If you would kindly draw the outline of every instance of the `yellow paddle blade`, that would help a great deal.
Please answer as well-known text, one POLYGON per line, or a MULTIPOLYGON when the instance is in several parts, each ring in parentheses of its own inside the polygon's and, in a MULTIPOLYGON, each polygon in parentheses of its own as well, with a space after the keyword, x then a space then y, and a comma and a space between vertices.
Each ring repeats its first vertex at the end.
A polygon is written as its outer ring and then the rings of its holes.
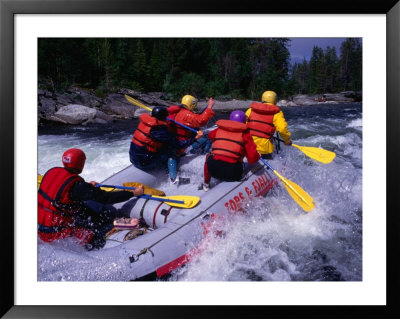
POLYGON ((168 199, 176 201, 182 201, 185 203, 178 203, 165 201, 164 203, 174 207, 185 208, 192 208, 196 206, 199 202, 200 201, 200 197, 195 196, 181 195, 175 195, 171 196, 150 196, 153 198, 164 199, 168 199))
MULTIPOLYGON (((166 194, 163 191, 156 189, 150 187, 144 184, 137 182, 126 182, 122 184, 124 186, 137 188, 142 185, 144 188, 144 194, 150 195, 154 195, 163 196, 166 194)), ((117 191, 121 191, 123 190, 119 189, 112 187, 108 187, 102 186, 99 188, 105 191, 113 192, 117 191)))
POLYGON ((105 191, 112 192, 121 191, 121 190, 110 187, 101 187, 99 188, 105 191))
POLYGON ((322 148, 301 146, 294 144, 291 145, 295 147, 302 151, 304 154, 313 159, 323 163, 326 164, 330 163, 336 156, 337 155, 333 152, 322 149, 320 149, 322 148))
POLYGON ((39 174, 38 174, 37 178, 38 188, 40 187, 41 182, 43 178, 43 176, 39 174))
POLYGON ((287 179, 274 170, 273 172, 278 176, 283 183, 289 194, 302 208, 304 211, 308 212, 312 210, 314 208, 315 204, 312 197, 307 193, 298 185, 291 181, 287 179))
POLYGON ((161 196, 165 196, 165 194, 163 191, 153 188, 141 183, 137 182, 126 182, 122 184, 124 185, 122 186, 138 188, 138 187, 142 185, 144 188, 144 194, 151 195, 161 196))
POLYGON ((151 111, 153 110, 149 107, 143 104, 138 101, 127 95, 124 95, 127 100, 131 103, 148 110, 151 111))

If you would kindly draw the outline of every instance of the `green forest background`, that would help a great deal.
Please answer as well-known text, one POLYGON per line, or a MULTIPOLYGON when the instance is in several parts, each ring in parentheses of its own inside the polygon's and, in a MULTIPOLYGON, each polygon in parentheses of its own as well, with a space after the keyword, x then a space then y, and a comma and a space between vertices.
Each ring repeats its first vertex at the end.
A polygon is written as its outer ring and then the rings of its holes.
POLYGON ((339 53, 334 46, 324 49, 314 46, 310 60, 291 64, 289 51, 290 39, 286 38, 38 38, 38 72, 40 87, 54 91, 61 92, 73 85, 95 90, 97 96, 101 97, 120 88, 128 88, 136 91, 165 92, 171 100, 179 100, 185 93, 201 98, 212 96, 217 99, 247 99, 258 100, 264 90, 274 90, 282 98, 300 94, 314 94, 335 93, 343 91, 362 91, 362 46, 359 38, 349 38, 342 42, 339 53))

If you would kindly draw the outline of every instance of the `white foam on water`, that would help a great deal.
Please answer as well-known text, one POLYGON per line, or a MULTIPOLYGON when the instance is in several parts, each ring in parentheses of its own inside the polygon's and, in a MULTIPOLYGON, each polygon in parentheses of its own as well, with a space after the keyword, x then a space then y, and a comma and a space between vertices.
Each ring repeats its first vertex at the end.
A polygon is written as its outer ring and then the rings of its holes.
POLYGON ((307 280, 361 280, 361 209, 362 205, 361 186, 361 169, 355 169, 345 161, 345 166, 334 162, 328 165, 314 163, 292 149, 286 151, 284 161, 273 160, 269 163, 287 178, 299 185, 315 199, 316 207, 310 213, 304 213, 288 194, 282 184, 264 198, 259 198, 251 202, 245 214, 218 225, 227 235, 223 238, 218 237, 210 238, 205 244, 205 253, 174 274, 176 280, 195 281, 225 280, 238 281, 261 280, 266 281, 307 280))
MULTIPOLYGON (((301 119, 291 120, 293 141, 299 145, 321 147, 336 152, 336 159, 328 165, 311 160, 298 149, 281 145, 281 152, 268 162, 279 173, 305 190, 314 199, 316 206, 311 212, 305 213, 291 197, 281 183, 265 197, 252 200, 245 212, 216 225, 215 229, 223 231, 223 236, 211 236, 200 245, 203 253, 194 257, 193 261, 181 269, 174 271, 170 280, 185 281, 301 281, 335 280, 362 281, 362 154, 361 119, 351 116, 346 120, 320 119, 323 123, 304 124, 301 119), (317 134, 319 127, 330 128, 331 134, 317 134)), ((52 166, 61 166, 61 155, 69 147, 79 147, 85 151, 87 159, 82 176, 87 180, 101 181, 129 165, 129 148, 131 135, 105 139, 100 136, 84 138, 76 130, 73 134, 57 135, 40 135, 38 142, 38 173, 43 174, 52 166)), ((71 239, 49 244, 38 241, 38 279, 46 281, 122 281, 130 279, 122 266, 113 260, 108 260, 98 252, 88 252, 71 239)), ((205 155, 182 160, 179 175, 190 179, 196 185, 202 181, 205 155)), ((175 189, 166 178, 159 187, 167 193, 175 189)))
POLYGON ((346 126, 348 127, 361 129, 362 127, 362 119, 356 119, 352 121, 346 126))

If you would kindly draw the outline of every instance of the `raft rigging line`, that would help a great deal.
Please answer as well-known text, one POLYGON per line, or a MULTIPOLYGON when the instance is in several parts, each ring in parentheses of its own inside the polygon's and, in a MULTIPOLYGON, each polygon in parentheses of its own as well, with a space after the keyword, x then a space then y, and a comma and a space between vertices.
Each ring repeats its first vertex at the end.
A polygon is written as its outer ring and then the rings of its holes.
MULTIPOLYGON (((131 255, 129 258, 130 262, 132 263, 137 261, 140 255, 144 254, 148 252, 149 250, 153 257, 154 253, 150 249, 155 246, 162 241, 173 234, 199 217, 205 213, 213 206, 224 197, 227 195, 225 193, 205 209, 203 210, 198 214, 174 230, 147 247, 142 249, 139 253, 135 255, 131 255)), ((249 178, 261 169, 265 168, 261 164, 260 167, 254 170, 250 170, 251 173, 246 175, 239 184, 232 189, 231 192, 240 186, 249 178)))

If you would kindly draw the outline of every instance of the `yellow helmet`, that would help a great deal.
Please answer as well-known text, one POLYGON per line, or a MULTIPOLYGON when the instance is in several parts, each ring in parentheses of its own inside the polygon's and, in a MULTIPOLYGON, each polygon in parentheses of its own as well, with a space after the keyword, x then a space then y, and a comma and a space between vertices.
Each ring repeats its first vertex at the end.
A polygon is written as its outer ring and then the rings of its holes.
POLYGON ((276 105, 277 99, 277 94, 273 91, 265 91, 262 95, 262 96, 261 100, 263 104, 264 103, 276 105))
POLYGON ((185 95, 182 99, 181 104, 185 105, 190 111, 193 111, 197 105, 197 101, 198 102, 196 98, 190 95, 185 95))

